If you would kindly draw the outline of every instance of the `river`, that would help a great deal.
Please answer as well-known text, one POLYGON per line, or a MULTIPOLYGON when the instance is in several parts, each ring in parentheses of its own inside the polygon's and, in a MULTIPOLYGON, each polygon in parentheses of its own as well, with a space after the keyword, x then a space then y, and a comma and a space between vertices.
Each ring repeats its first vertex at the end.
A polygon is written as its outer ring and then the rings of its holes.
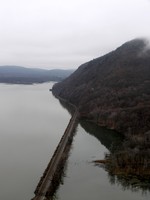
MULTIPOLYGON (((52 87, 53 83, 43 83, 45 84, 23 85, 14 85, 0 84, 0 178, 0 199, 5 200, 13 199, 14 200, 30 200, 34 195, 34 191, 38 182, 48 163, 67 125, 70 118, 70 115, 66 109, 53 96, 49 90, 52 87)), ((149 192, 143 193, 140 189, 134 190, 125 187, 117 182, 116 184, 111 179, 108 174, 104 169, 94 165, 92 161, 98 159, 104 159, 104 153, 109 151, 110 145, 108 134, 112 135, 110 131, 95 128, 93 125, 82 122, 78 126, 73 142, 69 157, 65 169, 65 175, 63 178, 63 182, 56 193, 56 199, 61 200, 75 200, 84 199, 89 200, 93 199, 96 200, 100 199, 107 200, 124 200, 128 199, 135 200, 148 200, 150 196, 149 192)))

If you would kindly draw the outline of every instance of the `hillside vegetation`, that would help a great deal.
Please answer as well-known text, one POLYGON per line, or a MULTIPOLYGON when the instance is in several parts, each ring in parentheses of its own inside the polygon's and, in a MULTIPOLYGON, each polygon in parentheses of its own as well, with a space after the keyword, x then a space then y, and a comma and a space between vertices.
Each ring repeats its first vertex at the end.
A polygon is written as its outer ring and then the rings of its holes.
POLYGON ((81 65, 72 75, 60 83, 53 86, 53 93, 61 97, 78 106, 82 115, 94 121, 101 126, 105 126, 123 133, 131 133, 135 134, 139 133, 143 133, 150 130, 150 50, 145 49, 146 45, 146 41, 138 39, 126 43, 112 52, 106 55, 81 65))
POLYGON ((140 173, 150 174, 150 51, 147 40, 141 39, 135 39, 124 44, 115 50, 101 57, 88 62, 82 65, 69 77, 63 81, 54 85, 53 90, 54 95, 63 98, 77 106, 80 112, 81 117, 94 122, 100 126, 104 126, 117 131, 125 135, 127 139, 119 153, 114 154, 109 157, 110 160, 115 160, 115 164, 111 165, 112 173, 117 171, 121 172, 122 170, 131 173, 141 174, 140 173), (135 170, 129 170, 133 168, 135 170))

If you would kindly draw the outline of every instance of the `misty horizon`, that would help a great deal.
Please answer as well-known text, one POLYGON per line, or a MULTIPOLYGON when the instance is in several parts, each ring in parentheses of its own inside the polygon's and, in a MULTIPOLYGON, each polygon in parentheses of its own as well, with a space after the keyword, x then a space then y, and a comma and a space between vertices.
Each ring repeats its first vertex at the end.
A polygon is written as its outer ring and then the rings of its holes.
POLYGON ((9 0, 1 2, 0 12, 1 32, 0 44, 1 43, 0 49, 1 53, 0 58, 0 66, 5 65, 14 65, 34 68, 57 69, 72 69, 79 67, 81 64, 110 52, 127 41, 137 38, 145 37, 149 37, 150 33, 149 23, 150 15, 149 9, 150 7, 150 0, 136 1, 138 0, 120 2, 119 0, 112 0, 111 2, 107 0, 82 0, 70 1, 68 0, 53 2, 47 0, 43 1, 39 0, 26 1, 14 0, 13 2, 9 0))

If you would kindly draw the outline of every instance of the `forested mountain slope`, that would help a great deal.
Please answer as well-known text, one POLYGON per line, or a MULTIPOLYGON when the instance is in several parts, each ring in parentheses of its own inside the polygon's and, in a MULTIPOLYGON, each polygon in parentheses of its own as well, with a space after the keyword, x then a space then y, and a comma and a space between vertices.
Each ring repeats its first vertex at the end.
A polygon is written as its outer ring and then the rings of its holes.
POLYGON ((59 96, 74 104, 79 108, 81 116, 96 122, 98 125, 103 126, 116 130, 125 134, 131 133, 132 134, 142 134, 150 130, 150 51, 147 40, 141 39, 135 39, 124 44, 115 50, 103 56, 88 62, 82 65, 69 77, 63 81, 54 85, 53 90, 54 95, 59 96))

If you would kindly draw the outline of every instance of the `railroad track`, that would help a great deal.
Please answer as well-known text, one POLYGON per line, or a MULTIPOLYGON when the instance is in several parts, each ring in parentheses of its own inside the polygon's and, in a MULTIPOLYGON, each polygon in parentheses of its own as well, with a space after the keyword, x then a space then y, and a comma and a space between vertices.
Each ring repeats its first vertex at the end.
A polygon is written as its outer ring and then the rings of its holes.
POLYGON ((31 200, 48 200, 46 196, 47 192, 48 192, 50 187, 53 183, 53 179, 58 167, 61 160, 66 147, 69 140, 72 139, 73 135, 71 134, 73 131, 77 123, 78 113, 77 109, 71 118, 65 131, 56 149, 46 170, 37 187, 35 191, 35 197, 31 200))

